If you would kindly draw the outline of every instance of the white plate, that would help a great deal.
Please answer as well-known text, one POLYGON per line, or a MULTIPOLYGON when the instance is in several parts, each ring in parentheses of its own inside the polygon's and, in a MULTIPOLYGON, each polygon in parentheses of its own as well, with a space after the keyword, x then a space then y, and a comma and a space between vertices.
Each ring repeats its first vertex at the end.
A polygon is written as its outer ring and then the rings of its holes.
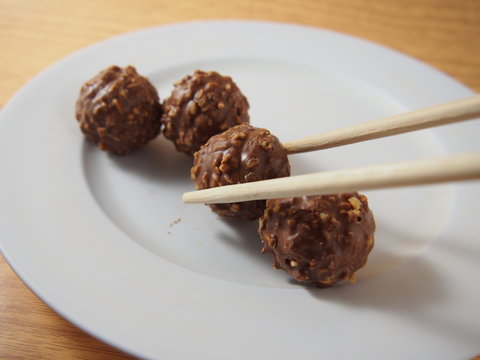
MULTIPOLYGON (((74 104, 82 83, 107 66, 133 64, 158 87, 162 99, 171 92, 171 83, 198 68, 231 75, 251 102, 251 124, 268 128, 283 141, 471 95, 472 91, 434 69, 401 54, 352 37, 306 27, 259 22, 221 21, 162 26, 120 36, 82 50, 47 69, 19 92, 3 110, 0 121, 0 201, 1 251, 21 278, 53 309, 91 334, 139 357, 162 359, 296 359, 321 357, 331 359, 466 359, 480 352, 478 306, 480 299, 477 283, 480 273, 480 257, 478 209, 480 185, 471 183, 367 192, 378 226, 376 245, 366 268, 359 272, 357 285, 344 284, 327 289, 314 289, 293 283, 283 272, 272 270, 270 255, 261 255, 255 224, 220 220, 203 205, 182 205, 181 194, 193 188, 188 176, 191 159, 177 152, 161 137, 134 155, 124 158, 112 157, 84 141, 74 118, 74 104)), ((480 124, 475 121, 314 153, 291 156, 294 175, 306 172, 436 156, 479 149, 480 124)))

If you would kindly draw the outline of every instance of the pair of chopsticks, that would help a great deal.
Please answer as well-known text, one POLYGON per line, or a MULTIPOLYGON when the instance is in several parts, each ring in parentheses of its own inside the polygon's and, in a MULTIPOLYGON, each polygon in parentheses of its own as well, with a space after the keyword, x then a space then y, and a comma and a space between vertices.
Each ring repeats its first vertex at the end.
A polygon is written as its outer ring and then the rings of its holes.
MULTIPOLYGON (((448 182, 480 179, 480 153, 471 153, 441 158, 394 163, 342 170, 329 171, 213 188, 185 193, 182 198, 185 203, 221 203, 300 196, 332 194, 336 193, 448 182)), ((480 117, 480 94, 467 98, 427 108, 385 118, 289 142, 282 144, 289 154, 325 149, 408 132, 472 119, 480 117)))

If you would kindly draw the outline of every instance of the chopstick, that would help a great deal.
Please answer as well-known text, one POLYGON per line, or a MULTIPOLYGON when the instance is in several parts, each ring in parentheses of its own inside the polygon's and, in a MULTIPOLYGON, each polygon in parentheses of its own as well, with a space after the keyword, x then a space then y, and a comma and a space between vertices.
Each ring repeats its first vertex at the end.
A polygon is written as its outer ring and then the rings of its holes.
MULTIPOLYGON (((459 155, 445 158, 388 164, 351 169, 325 172, 219 187, 184 193, 183 198, 184 203, 222 203, 297 196, 331 194, 335 193, 427 184, 476 179, 480 179, 480 153, 459 155)), ((283 143, 284 147, 289 154, 318 150, 359 142, 472 119, 480 116, 480 95, 475 95, 470 97, 361 124, 308 137, 299 140, 283 143)))
POLYGON ((480 179, 480 153, 472 153, 440 158, 395 163, 341 170, 329 171, 289 177, 219 187, 184 193, 183 198, 184 203, 220 203, 237 202, 253 200, 328 194, 375 189, 379 189, 467 180, 480 179))
POLYGON ((287 142, 283 144, 284 147, 289 154, 305 152, 330 148, 403 133, 462 121, 480 117, 480 95, 474 95, 474 96, 422 109, 368 122, 353 126, 303 138, 298 140, 287 142))

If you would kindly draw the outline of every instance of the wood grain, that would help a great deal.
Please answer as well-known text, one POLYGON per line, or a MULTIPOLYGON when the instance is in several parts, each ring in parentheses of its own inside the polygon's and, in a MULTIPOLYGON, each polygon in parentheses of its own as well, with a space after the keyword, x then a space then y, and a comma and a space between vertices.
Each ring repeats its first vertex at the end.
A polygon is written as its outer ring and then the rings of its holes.
POLYGON ((107 345, 83 332, 59 316, 30 291, 15 275, 1 255, 0 258, 0 359, 36 359, 40 360, 57 359, 127 359, 131 357, 107 345))
MULTIPOLYGON (((214 0, 188 0, 176 1, 154 0, 138 0, 134 2, 123 0, 84 0, 80 1, 34 0, 0 0, 0 108, 4 105, 28 80, 59 59, 92 43, 124 32, 155 25, 190 20, 228 18, 259 19, 304 24, 333 30, 364 38, 406 53, 439 69, 462 82, 476 91, 480 91, 480 1, 472 0, 243 0, 234 1, 214 0)), ((16 276, 0 256, 0 359, 97 359, 128 358, 128 356, 92 338, 58 316, 37 298, 16 276)))

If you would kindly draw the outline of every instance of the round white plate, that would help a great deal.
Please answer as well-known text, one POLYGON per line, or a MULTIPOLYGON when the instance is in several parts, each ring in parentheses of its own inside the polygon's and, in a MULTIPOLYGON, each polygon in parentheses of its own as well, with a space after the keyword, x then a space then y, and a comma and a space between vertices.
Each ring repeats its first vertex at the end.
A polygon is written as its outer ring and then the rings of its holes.
MULTIPOLYGON (((181 193, 194 189, 189 179, 190 158, 177 152, 162 136, 131 156, 120 158, 102 152, 82 137, 74 117, 74 106, 81 84, 109 65, 133 65, 156 85, 163 100, 172 89, 172 83, 199 68, 232 76, 251 103, 251 124, 269 129, 283 141, 468 96, 473 92, 445 75, 409 57, 359 39, 307 27, 260 22, 220 21, 163 26, 123 35, 89 47, 57 63, 31 81, 5 106, 0 119, 0 250, 21 278, 51 307, 78 326, 101 339, 139 357, 162 359, 296 359, 311 358, 346 359, 466 359, 480 352, 478 306, 480 299, 477 282, 480 275, 479 210, 480 186, 476 182, 367 192, 377 222, 376 243, 367 266, 358 273, 358 282, 321 290, 296 284, 284 272, 272 270, 270 255, 261 255, 255 222, 220 221, 205 205, 183 205, 181 193)), ((320 152, 291 156, 293 174, 421 158, 479 150, 480 123, 473 121, 320 152)))

